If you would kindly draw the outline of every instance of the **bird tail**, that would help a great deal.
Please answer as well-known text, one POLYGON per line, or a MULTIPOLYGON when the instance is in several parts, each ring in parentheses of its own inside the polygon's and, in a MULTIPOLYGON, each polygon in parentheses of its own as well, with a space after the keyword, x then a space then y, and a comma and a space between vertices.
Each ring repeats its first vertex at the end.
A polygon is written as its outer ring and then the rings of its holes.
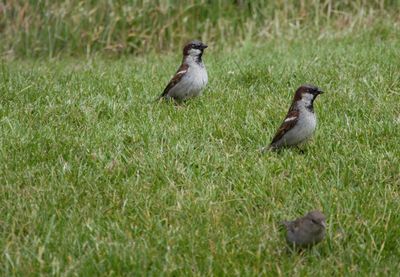
POLYGON ((280 226, 280 227, 288 229, 290 224, 290 221, 281 221, 279 222, 280 226))
POLYGON ((270 151, 274 151, 272 152, 277 151, 278 151, 279 148, 274 144, 272 143, 268 146, 268 150, 270 151))
POLYGON ((278 150, 278 149, 276 146, 275 148, 272 144, 266 147, 262 147, 260 150, 261 154, 264 154, 269 151, 273 152, 278 150))
POLYGON ((152 101, 154 102, 158 102, 163 99, 166 99, 166 96, 163 94, 161 94, 161 95, 157 97, 157 98, 152 101))

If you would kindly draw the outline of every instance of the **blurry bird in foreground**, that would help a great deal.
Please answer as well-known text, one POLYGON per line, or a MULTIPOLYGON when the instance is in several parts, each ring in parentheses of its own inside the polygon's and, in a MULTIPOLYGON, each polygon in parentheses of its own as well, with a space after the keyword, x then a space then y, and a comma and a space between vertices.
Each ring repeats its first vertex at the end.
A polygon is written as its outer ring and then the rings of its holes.
POLYGON ((285 227, 287 232, 286 236, 286 240, 289 246, 299 249, 310 248, 314 245, 320 242, 324 239, 325 235, 326 225, 326 220, 325 216, 322 212, 318 211, 311 211, 304 216, 293 221, 284 221, 280 223, 285 227))

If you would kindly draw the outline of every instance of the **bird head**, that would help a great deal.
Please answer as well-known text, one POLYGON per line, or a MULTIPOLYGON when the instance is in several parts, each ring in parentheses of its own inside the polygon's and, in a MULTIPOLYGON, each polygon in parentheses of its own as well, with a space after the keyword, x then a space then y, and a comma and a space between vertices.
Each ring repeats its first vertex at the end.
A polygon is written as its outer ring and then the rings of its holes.
POLYGON ((315 210, 317 211, 312 211, 307 214, 306 217, 307 220, 314 230, 317 230, 322 231, 326 229, 326 219, 324 214, 319 211, 315 210))
POLYGON ((186 56, 190 56, 194 58, 201 57, 205 48, 209 47, 208 46, 200 41, 196 40, 194 40, 186 44, 183 50, 183 55, 186 56))
POLYGON ((312 101, 320 94, 324 93, 321 89, 313 85, 308 84, 304 84, 298 88, 295 94, 294 101, 302 100, 310 102, 314 102, 312 101))

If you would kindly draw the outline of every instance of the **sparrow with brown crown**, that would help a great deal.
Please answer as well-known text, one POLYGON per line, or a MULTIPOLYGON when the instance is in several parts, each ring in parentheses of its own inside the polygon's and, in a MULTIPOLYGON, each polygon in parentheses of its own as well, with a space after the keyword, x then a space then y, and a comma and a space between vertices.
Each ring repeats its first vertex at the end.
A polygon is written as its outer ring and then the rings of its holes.
POLYGON ((297 249, 301 249, 310 248, 324 239, 326 231, 326 221, 325 216, 322 212, 318 211, 311 211, 304 216, 293 221, 284 221, 280 223, 285 227, 287 232, 286 236, 286 240, 289 246, 293 247, 297 249))
POLYGON ((283 122, 277 131, 269 147, 270 150, 275 150, 286 147, 296 146, 308 140, 313 134, 315 130, 317 122, 313 107, 313 103, 317 96, 323 93, 321 89, 313 85, 306 84, 298 88, 295 94, 290 108, 283 122))
POLYGON ((202 59, 203 52, 208 46, 200 41, 194 40, 185 45, 183 49, 183 57, 182 64, 168 84, 159 98, 169 99, 173 99, 179 102, 201 95, 202 91, 208 83, 208 77, 206 69, 202 59))

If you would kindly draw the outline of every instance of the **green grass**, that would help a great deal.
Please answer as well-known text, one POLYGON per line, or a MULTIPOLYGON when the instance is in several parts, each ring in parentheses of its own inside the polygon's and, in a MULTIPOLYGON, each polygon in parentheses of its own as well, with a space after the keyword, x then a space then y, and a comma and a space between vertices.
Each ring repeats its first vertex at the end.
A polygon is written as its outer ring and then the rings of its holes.
POLYGON ((399 229, 400 157, 399 139, 400 135, 400 39, 396 25, 375 25, 367 31, 340 36, 315 37, 311 32, 304 40, 271 39, 260 45, 250 43, 229 52, 206 49, 205 59, 210 81, 204 95, 180 107, 165 103, 153 103, 181 61, 180 49, 168 54, 110 60, 103 59, 29 60, 1 63, 0 77, 0 275, 126 275, 134 273, 142 275, 303 275, 398 274, 400 253, 399 229), (295 89, 302 83, 313 83, 327 91, 314 103, 319 123, 314 139, 307 145, 305 155, 293 150, 260 155, 257 150, 267 145, 286 113, 295 89), (317 207, 326 213, 329 225, 326 241, 302 255, 287 255, 283 234, 279 230, 278 221, 297 217, 317 207))

